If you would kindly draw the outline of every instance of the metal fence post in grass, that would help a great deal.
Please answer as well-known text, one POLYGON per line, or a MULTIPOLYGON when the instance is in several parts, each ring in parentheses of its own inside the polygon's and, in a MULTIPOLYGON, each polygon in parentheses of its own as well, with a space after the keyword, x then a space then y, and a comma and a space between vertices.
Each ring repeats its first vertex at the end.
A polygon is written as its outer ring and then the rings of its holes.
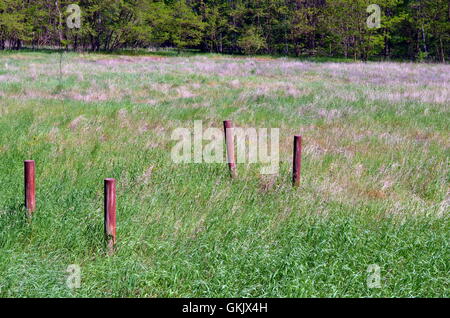
POLYGON ((25 206, 30 216, 34 211, 36 207, 35 190, 35 160, 24 160, 24 176, 25 198, 25 206))
POLYGON ((236 178, 237 176, 235 159, 234 150, 234 142, 233 125, 231 120, 226 120, 223 122, 224 124, 225 140, 226 144, 227 160, 230 172, 230 174, 232 178, 236 178))
POLYGON ((302 136, 298 135, 295 135, 294 138, 293 162, 293 185, 294 187, 298 187, 300 185, 301 165, 302 142, 302 136))
POLYGON ((116 184, 115 179, 111 178, 104 179, 104 227, 105 235, 108 251, 110 255, 114 252, 114 248, 116 241, 116 184))

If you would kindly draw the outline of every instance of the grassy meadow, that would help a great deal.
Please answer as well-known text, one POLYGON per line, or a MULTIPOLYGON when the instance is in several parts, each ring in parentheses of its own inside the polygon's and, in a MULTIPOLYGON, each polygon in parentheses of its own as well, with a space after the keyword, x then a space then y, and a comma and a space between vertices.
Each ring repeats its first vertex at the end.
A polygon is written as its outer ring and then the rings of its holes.
POLYGON ((0 57, 0 297, 449 297, 449 228, 450 65, 383 62, 321 62, 269 57, 237 57, 214 55, 124 55, 64 53, 60 69, 60 56, 57 52, 1 52, 0 57), (203 120, 203 127, 222 127, 223 119, 230 119, 239 127, 280 128, 280 169, 278 175, 259 175, 259 164, 238 164, 239 179, 231 180, 225 164, 174 164, 170 155, 174 143, 170 135, 176 127, 193 127, 193 120, 203 120), (117 252, 107 257, 103 239, 103 178, 117 178, 117 252), (35 159, 37 172, 37 209, 31 221, 26 218, 23 203, 23 161, 27 159, 35 159), (295 133, 303 136, 302 185, 296 190, 291 187, 292 137, 295 133), (66 286, 67 266, 76 263, 81 267, 81 288, 71 289, 66 286), (381 269, 381 288, 367 288, 368 267, 376 263, 381 269))

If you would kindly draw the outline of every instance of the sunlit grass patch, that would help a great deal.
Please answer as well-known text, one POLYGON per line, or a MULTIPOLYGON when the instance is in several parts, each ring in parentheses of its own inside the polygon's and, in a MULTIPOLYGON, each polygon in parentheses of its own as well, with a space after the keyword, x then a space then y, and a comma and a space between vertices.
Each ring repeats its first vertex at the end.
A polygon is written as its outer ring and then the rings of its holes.
POLYGON ((138 56, 70 53, 64 55, 61 79, 57 54, 31 53, 0 54, 0 296, 173 297, 189 296, 204 297, 448 297, 448 257, 449 147, 448 66, 405 63, 320 63, 291 59, 234 57, 213 55, 159 56, 138 56), (280 168, 277 175, 260 175, 260 164, 238 164, 238 178, 230 181, 225 164, 175 164, 169 155, 174 144, 170 134, 177 127, 193 128, 193 120, 202 120, 204 128, 215 127, 222 129, 223 119, 231 119, 237 127, 280 128, 280 168), (118 247, 115 256, 107 257, 103 242, 103 178, 117 178, 118 210, 118 247), (35 159, 37 169, 37 211, 31 223, 23 216, 23 163, 24 159, 35 159), (301 185, 298 190, 291 187, 293 134, 303 135, 303 155, 301 185), (79 264, 82 272, 81 289, 69 289, 65 283, 68 264, 79 264), (381 269, 381 288, 367 288, 367 267, 377 263, 381 269))

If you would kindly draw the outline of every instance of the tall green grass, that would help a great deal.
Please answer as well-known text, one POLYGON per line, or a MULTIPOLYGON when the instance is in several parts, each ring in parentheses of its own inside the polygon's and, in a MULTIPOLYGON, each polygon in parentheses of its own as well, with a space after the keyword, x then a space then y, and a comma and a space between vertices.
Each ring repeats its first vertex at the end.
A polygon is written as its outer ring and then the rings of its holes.
POLYGON ((219 57, 186 57, 154 62, 164 69, 142 74, 125 65, 116 70, 105 67, 103 74, 89 73, 84 67, 84 55, 70 54, 68 60, 78 66, 66 71, 63 83, 43 71, 30 75, 32 64, 45 65, 52 71, 52 57, 34 53, 0 56, 7 80, 0 83, 0 297, 448 297, 448 250, 449 220, 446 205, 449 178, 448 167, 448 110, 440 103, 369 101, 361 95, 371 88, 363 83, 343 83, 336 89, 319 68, 297 76, 296 88, 305 92, 300 96, 286 96, 283 92, 255 94, 254 85, 275 85, 284 75, 224 76, 214 73, 189 75, 177 69, 185 58, 191 63, 213 63, 219 57), (277 176, 261 176, 257 165, 239 164, 237 180, 230 180, 225 164, 174 164, 170 158, 172 130, 177 127, 191 127, 195 119, 204 120, 204 126, 221 127, 221 121, 229 117, 239 126, 280 127, 281 170, 277 176), (117 252, 108 257, 103 240, 103 178, 114 177, 118 181, 117 252), (35 159, 37 172, 37 209, 31 221, 26 218, 23 203, 23 163, 24 159, 35 159), (305 144, 301 189, 293 189, 290 184, 292 135, 301 131, 305 144), (69 95, 77 89, 91 94, 94 86, 107 88, 109 80, 115 80, 116 90, 126 89, 131 97, 117 100, 110 94, 105 101, 79 101, 69 95), (71 289, 66 286, 67 266, 76 263, 81 267, 81 289, 71 289), (372 263, 381 267, 381 288, 367 288, 368 268, 372 263), (198 96, 172 99, 178 88, 200 83, 198 96), (168 92, 147 90, 144 85, 168 84, 168 92), (134 99, 143 92, 157 101, 150 105, 134 99), (352 101, 342 99, 342 95, 356 92, 361 96, 352 101), (343 111, 340 117, 326 118, 334 108, 343 111), (229 82, 238 77, 242 85, 230 87, 229 82), (75 76, 77 67, 83 72, 83 80, 75 76))

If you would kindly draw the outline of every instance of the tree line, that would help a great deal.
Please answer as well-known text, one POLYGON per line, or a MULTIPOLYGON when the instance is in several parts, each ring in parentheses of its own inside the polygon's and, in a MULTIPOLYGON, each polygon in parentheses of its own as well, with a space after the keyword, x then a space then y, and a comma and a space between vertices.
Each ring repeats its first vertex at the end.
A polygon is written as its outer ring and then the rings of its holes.
POLYGON ((450 51, 450 0, 444 0, 78 0, 0 0, 0 49, 19 49, 23 47, 37 48, 55 46, 76 50, 109 51, 125 48, 170 47, 178 49, 198 49, 204 52, 213 52, 233 54, 259 54, 344 57, 367 60, 373 58, 446 61, 450 51), (375 28, 368 28, 367 19, 371 14, 366 9, 373 3, 380 7, 380 26, 375 28), (81 10, 80 27, 69 27, 67 21, 74 18, 74 11, 66 9, 72 4, 77 4, 81 10))

